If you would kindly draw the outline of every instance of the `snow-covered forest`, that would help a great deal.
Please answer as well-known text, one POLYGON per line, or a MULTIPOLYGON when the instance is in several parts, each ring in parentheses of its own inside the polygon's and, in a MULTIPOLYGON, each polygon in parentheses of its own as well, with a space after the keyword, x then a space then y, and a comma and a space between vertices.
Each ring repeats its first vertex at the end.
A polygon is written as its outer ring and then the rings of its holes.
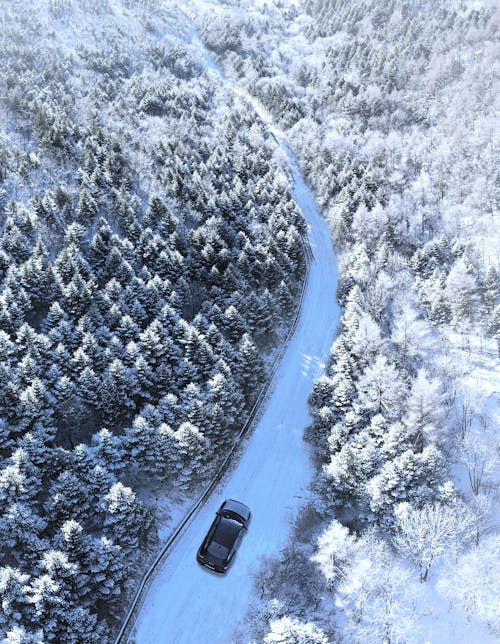
POLYGON ((104 642, 120 615, 128 586, 139 576, 157 541, 158 515, 151 500, 156 494, 189 499, 216 468, 245 419, 265 376, 265 367, 289 322, 304 273, 302 238, 304 223, 288 193, 289 184, 263 128, 204 69, 181 30, 180 18, 153 3, 62 0, 23 2, 1 2, 1 53, 0 210, 2 225, 0 244, 1 283, 0 304, 0 456, 1 626, 5 642, 104 642))
MULTIPOLYGON (((0 0, 0 640, 6 644, 105 643, 114 637, 140 578, 186 509, 216 472, 251 410, 292 323, 306 275, 305 221, 293 197, 293 181, 275 138, 251 106, 260 105, 290 145, 328 223, 340 270, 336 299, 343 311, 327 365, 309 394, 311 424, 303 429, 316 466, 309 499, 287 532, 287 546, 259 562, 244 626, 233 641, 276 643, 494 642, 500 636, 498 498, 499 355, 500 349, 498 178, 499 13, 494 0, 177 0, 0 0), (209 72, 216 63, 225 75, 209 72)), ((261 455, 279 463, 280 454, 261 455)))
POLYGON ((315 384, 309 400, 313 421, 306 433, 317 454, 316 500, 305 508, 287 548, 275 560, 264 563, 256 588, 258 596, 249 618, 255 636, 267 642, 307 641, 386 642, 486 642, 499 635, 499 537, 496 531, 498 466, 499 237, 496 164, 498 136, 494 116, 498 101, 498 13, 493 2, 307 0, 299 3, 232 3, 217 12, 212 4, 196 17, 203 38, 229 77, 260 100, 287 135, 323 208, 341 264, 337 299, 345 311, 325 374, 315 384))

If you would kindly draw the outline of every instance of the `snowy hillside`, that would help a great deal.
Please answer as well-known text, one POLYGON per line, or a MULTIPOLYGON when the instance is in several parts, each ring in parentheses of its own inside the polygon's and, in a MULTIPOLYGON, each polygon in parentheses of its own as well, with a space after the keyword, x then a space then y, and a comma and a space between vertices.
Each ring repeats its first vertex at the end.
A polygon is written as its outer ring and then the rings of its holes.
POLYGON ((6 644, 48 643, 103 644, 116 638, 141 644, 404 643, 462 644, 496 642, 500 636, 499 507, 500 344, 498 179, 499 11, 494 0, 144 0, 0 0, 0 623, 0 640, 6 644), (252 520, 228 574, 218 576, 196 563, 196 552, 223 498, 236 497, 251 507, 252 520), (185 524, 182 519, 213 480, 217 486, 185 524), (156 559, 178 526, 183 526, 167 553, 156 559), (238 435, 255 412, 255 420, 240 446, 238 435), (232 448, 229 468, 213 479, 232 448))
POLYGON ((316 502, 307 506, 285 551, 262 567, 248 623, 250 638, 278 641, 377 641, 486 642, 498 637, 499 577, 494 563, 499 547, 497 524, 499 389, 498 385, 499 291, 498 241, 500 237, 496 191, 495 111, 498 100, 498 11, 492 2, 399 2, 308 0, 298 4, 242 1, 234 5, 200 1, 195 19, 203 39, 231 80, 260 100, 291 143, 329 223, 341 266, 337 297, 345 312, 325 375, 315 383, 310 400, 314 420, 307 434, 317 454, 316 502), (291 556, 300 564, 294 575, 284 571, 291 556))
POLYGON ((0 528, 2 555, 0 624, 6 641, 104 642, 117 627, 143 569, 173 527, 170 515, 178 517, 214 472, 244 422, 295 311, 305 267, 303 241, 306 225, 290 194, 289 176, 271 135, 217 77, 206 72, 203 56, 190 42, 192 28, 178 12, 149 2, 52 1, 46 2, 1 2, 1 100, 0 373, 0 528))
POLYGON ((310 228, 309 238, 313 254, 298 324, 273 380, 270 399, 251 436, 244 444, 241 455, 229 473, 216 488, 211 498, 185 529, 158 570, 141 603, 132 637, 137 642, 171 641, 177 644, 246 641, 247 633, 243 620, 254 592, 254 581, 261 561, 274 556, 285 546, 291 522, 309 494, 308 487, 313 475, 310 451, 303 439, 304 427, 311 421, 306 402, 314 380, 322 373, 335 330, 332 320, 338 319, 338 308, 335 301, 337 267, 326 223, 322 218, 311 194, 295 166, 295 160, 285 145, 281 144, 294 174, 293 195, 310 228), (221 500, 227 498, 243 499, 252 510, 251 523, 230 571, 223 577, 200 567, 194 556, 221 500))

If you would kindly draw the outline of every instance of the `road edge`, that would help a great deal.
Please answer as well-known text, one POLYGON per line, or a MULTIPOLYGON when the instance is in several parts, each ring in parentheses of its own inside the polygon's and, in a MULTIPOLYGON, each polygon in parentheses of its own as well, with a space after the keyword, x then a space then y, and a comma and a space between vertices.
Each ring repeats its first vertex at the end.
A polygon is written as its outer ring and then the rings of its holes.
POLYGON ((307 234, 302 237, 302 241, 305 263, 305 273, 297 306, 292 323, 276 357, 273 362, 266 384, 262 387, 254 404, 245 422, 222 463, 212 479, 182 519, 143 576, 124 618, 120 629, 114 640, 114 644, 125 644, 130 636, 138 612, 143 602, 145 594, 152 582, 159 567, 168 555, 170 550, 190 521, 198 512, 227 472, 231 458, 241 446, 243 439, 260 416, 260 412, 266 401, 274 381, 276 373, 288 346, 295 332, 302 312, 305 295, 309 281, 311 263, 313 255, 307 234))

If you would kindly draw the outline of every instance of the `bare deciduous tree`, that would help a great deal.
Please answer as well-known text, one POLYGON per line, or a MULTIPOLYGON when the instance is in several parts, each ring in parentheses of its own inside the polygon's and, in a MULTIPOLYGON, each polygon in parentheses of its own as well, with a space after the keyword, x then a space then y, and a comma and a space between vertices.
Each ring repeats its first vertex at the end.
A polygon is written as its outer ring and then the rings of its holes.
POLYGON ((405 503, 400 505, 397 512, 398 520, 398 528, 394 541, 396 547, 403 555, 407 555, 419 569, 421 582, 427 581, 432 564, 447 553, 455 553, 472 537, 474 520, 471 514, 464 505, 460 504, 449 506, 439 504, 427 505, 420 509, 405 503))

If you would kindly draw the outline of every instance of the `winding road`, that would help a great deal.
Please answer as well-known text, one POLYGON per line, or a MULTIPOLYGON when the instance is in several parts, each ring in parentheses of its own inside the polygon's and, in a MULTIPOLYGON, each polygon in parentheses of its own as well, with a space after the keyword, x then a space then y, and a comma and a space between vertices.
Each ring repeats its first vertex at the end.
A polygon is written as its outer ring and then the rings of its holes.
MULTIPOLYGON (((254 577, 264 556, 275 555, 285 546, 290 530, 290 523, 307 494, 313 474, 308 445, 303 440, 304 429, 310 422, 307 401, 314 380, 322 373, 333 339, 339 312, 335 298, 337 279, 337 265, 327 225, 310 190, 303 180, 294 156, 279 131, 274 128, 267 115, 252 99, 247 96, 273 134, 287 160, 293 179, 293 196, 308 225, 308 236, 313 255, 301 313, 295 332, 288 345, 275 375, 265 407, 253 432, 243 443, 239 460, 183 531, 154 577, 145 594, 129 640, 137 644, 211 644, 234 643, 236 631, 246 613, 253 589, 254 577), (222 500, 229 497, 236 498, 249 505, 252 511, 251 524, 231 567, 226 575, 218 575, 203 568, 196 561, 196 551, 222 500)), ((205 50, 207 65, 221 78, 228 82, 205 50)))

